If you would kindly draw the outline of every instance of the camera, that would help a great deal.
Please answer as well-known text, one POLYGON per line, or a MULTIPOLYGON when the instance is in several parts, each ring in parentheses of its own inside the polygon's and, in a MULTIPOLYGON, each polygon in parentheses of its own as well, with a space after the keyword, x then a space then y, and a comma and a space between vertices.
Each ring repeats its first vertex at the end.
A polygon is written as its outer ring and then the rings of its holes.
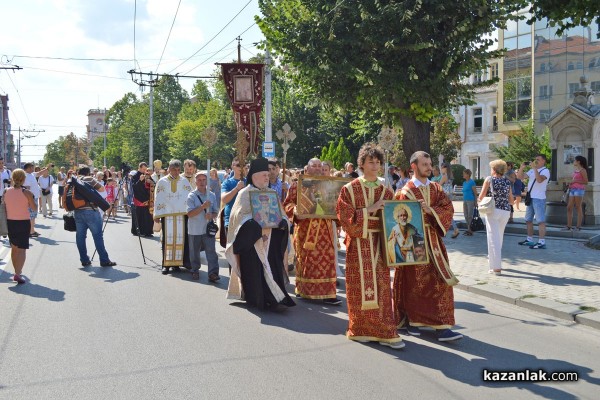
POLYGON ((524 162, 525 167, 526 166, 530 165, 530 161, 525 161, 527 162, 524 162))
POLYGON ((131 172, 132 168, 132 167, 125 162, 122 162, 120 169, 121 169, 124 176, 126 176, 131 172))

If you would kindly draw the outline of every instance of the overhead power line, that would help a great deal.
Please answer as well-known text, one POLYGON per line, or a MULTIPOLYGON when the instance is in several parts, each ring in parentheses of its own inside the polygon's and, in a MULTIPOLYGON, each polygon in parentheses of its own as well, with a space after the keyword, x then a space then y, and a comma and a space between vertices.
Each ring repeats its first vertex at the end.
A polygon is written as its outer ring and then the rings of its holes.
POLYGON ((173 19, 172 25, 171 25, 168 36, 162 51, 158 64, 156 68, 156 71, 158 71, 163 57, 172 32, 173 27, 175 23, 178 13, 181 4, 181 0, 179 0, 179 1, 175 15, 173 19))
POLYGON ((235 16, 218 32, 206 43, 198 50, 184 61, 170 71, 168 72, 171 73, 177 69, 188 61, 202 50, 209 44, 232 23, 235 19, 253 0, 249 0, 235 16))
POLYGON ((200 66, 206 64, 210 59, 230 45, 232 43, 240 38, 245 33, 255 25, 257 23, 253 23, 241 33, 234 39, 229 42, 224 46, 209 57, 201 63, 196 66, 185 73, 186 75, 188 74, 200 66))

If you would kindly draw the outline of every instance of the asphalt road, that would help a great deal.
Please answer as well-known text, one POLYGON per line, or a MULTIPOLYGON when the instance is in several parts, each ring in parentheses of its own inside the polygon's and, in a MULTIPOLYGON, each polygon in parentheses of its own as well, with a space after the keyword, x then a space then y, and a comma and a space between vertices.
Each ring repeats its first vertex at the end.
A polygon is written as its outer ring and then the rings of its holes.
MULTIPOLYGON (((347 323, 346 307, 325 306, 321 303, 299 300, 297 306, 281 313, 261 312, 247 308, 244 303, 226 300, 227 269, 222 267, 220 285, 209 284, 204 266, 199 283, 191 280, 188 272, 163 277, 157 264, 161 257, 158 238, 141 240, 147 260, 144 265, 138 239, 129 233, 129 221, 120 214, 118 223, 109 222, 105 233, 110 257, 119 264, 113 268, 100 268, 97 254, 91 267, 80 267, 73 233, 63 231, 61 218, 39 219, 41 238, 33 240, 23 274, 31 281, 17 287, 12 281, 12 265, 8 263, 6 247, 0 251, 2 258, 0 277, 0 399, 430 399, 597 399, 600 382, 600 339, 597 331, 464 292, 455 290, 457 328, 466 338, 454 344, 441 344, 428 332, 420 338, 405 337, 407 344, 403 350, 393 350, 380 345, 352 343, 343 336, 347 323), (516 370, 577 371, 578 382, 484 382, 483 369, 498 371, 516 370)), ((345 297, 342 284, 339 295, 345 297)))

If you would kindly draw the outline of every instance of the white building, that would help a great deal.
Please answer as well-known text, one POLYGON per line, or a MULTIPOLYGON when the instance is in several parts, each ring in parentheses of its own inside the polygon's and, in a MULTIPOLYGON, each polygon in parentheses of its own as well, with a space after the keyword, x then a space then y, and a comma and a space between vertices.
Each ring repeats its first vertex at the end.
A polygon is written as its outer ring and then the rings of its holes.
MULTIPOLYGON (((473 174, 473 179, 483 178, 490 175, 489 162, 497 158, 491 149, 493 145, 508 145, 507 136, 499 132, 497 112, 498 83, 491 86, 476 88, 474 98, 475 104, 457 108, 453 114, 455 119, 459 124, 458 132, 463 142, 458 157, 458 163, 471 170, 473 174)), ((474 84, 498 76, 498 61, 492 61, 489 69, 471 77, 469 82, 474 84)))

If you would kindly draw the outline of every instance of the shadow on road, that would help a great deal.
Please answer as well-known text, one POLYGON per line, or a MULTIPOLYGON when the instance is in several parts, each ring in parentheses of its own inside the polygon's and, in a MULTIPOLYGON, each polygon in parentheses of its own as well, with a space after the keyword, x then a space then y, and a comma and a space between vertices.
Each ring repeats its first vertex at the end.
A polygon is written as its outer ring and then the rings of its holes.
POLYGON ((87 268, 80 269, 85 272, 89 272, 89 277, 95 278, 104 279, 104 282, 111 283, 132 279, 134 279, 140 276, 140 274, 133 272, 124 272, 120 270, 115 268, 99 267, 91 267, 91 270, 87 268))
POLYGON ((543 370, 549 373, 571 371, 578 372, 579 380, 583 380, 595 385, 600 385, 600 379, 590 376, 591 369, 560 360, 539 358, 534 355, 497 346, 467 337, 456 343, 447 346, 458 351, 451 351, 435 346, 420 344, 421 340, 432 341, 438 343, 433 332, 423 331, 422 339, 416 339, 406 344, 406 350, 401 353, 382 349, 381 346, 375 348, 390 354, 395 354, 405 362, 440 371, 448 378, 476 387, 481 386, 498 388, 507 387, 525 390, 546 399, 575 399, 579 397, 571 393, 568 382, 557 383, 562 387, 550 386, 546 383, 512 381, 508 382, 489 382, 483 380, 483 370, 494 371, 514 371, 526 369, 533 371, 543 370), (465 353, 472 356, 465 358, 465 353))
POLYGON ((546 322, 542 322, 528 321, 523 319, 519 319, 499 314, 489 312, 483 305, 467 302, 455 301, 455 309, 460 309, 480 314, 486 314, 514 321, 518 321, 524 324, 530 325, 543 326, 556 326, 556 323, 546 322))
POLYGON ((46 299, 50 301, 56 302, 65 301, 65 292, 59 290, 53 289, 48 288, 31 282, 27 282, 27 283, 10 287, 9 286, 9 290, 17 294, 26 295, 31 297, 40 298, 46 299))

